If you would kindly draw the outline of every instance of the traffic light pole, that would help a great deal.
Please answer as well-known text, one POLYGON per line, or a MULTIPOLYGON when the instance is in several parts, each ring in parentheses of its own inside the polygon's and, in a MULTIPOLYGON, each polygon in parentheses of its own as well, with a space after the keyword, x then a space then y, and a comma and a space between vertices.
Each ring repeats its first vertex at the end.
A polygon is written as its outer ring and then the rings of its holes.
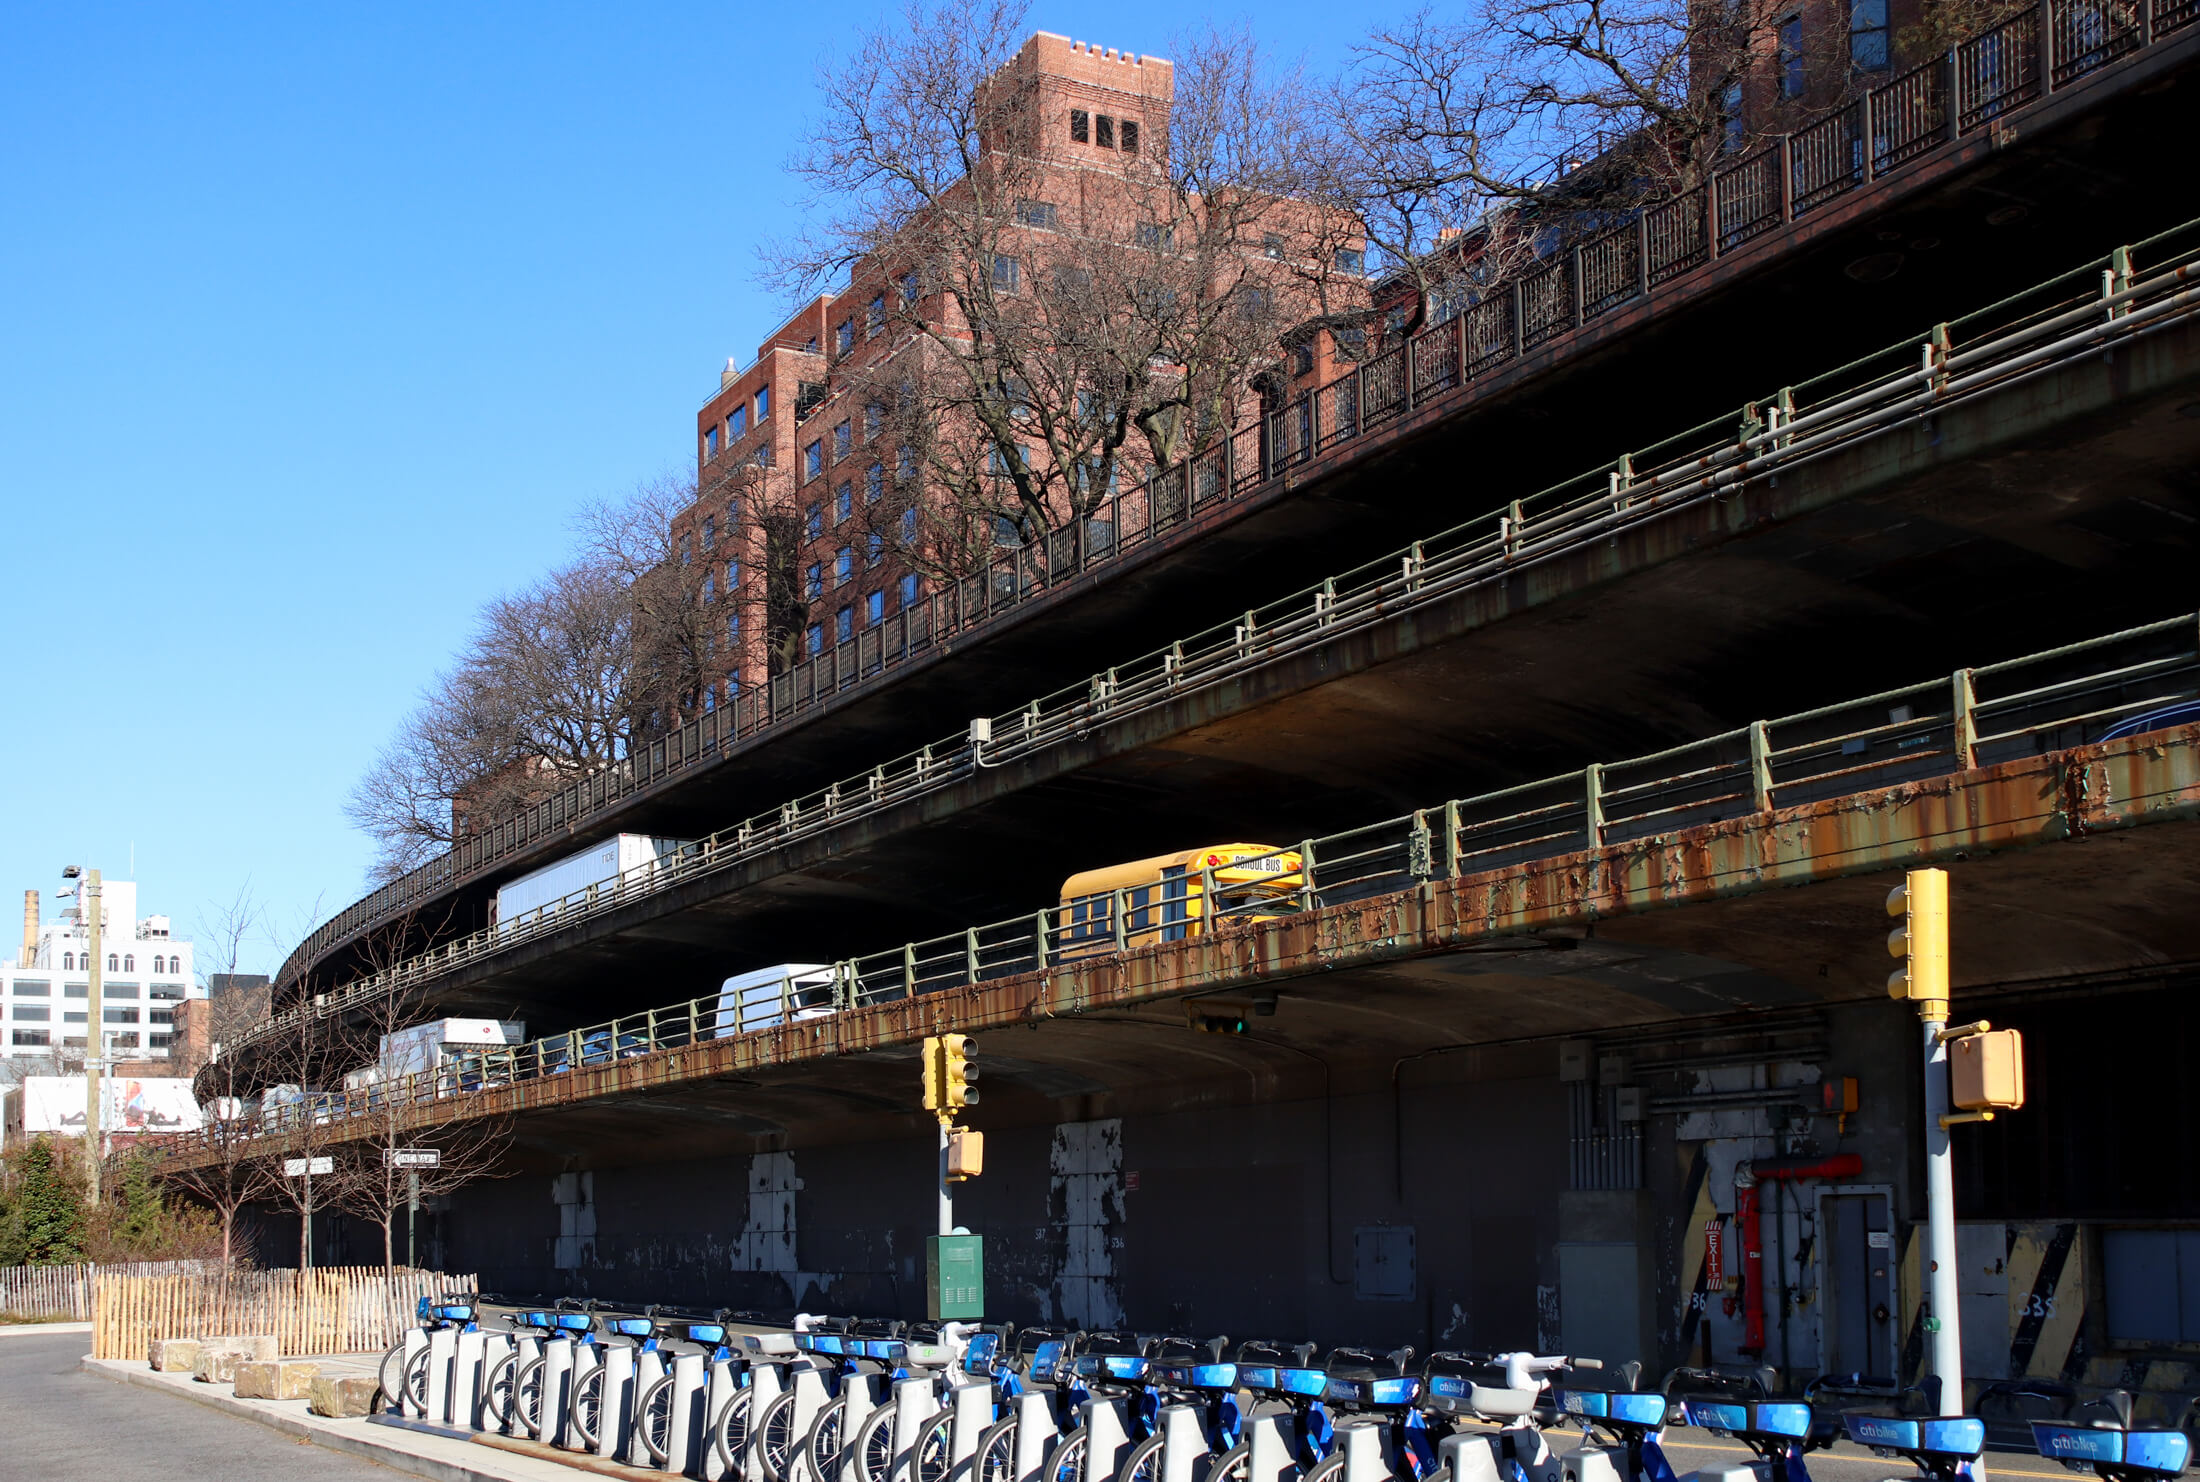
POLYGON ((1925 1324, 1929 1348, 1929 1371, 1940 1379, 1940 1413, 1946 1417, 1964 1413, 1961 1340, 1950 1131, 1946 1120, 1951 1115, 1949 1052, 1944 1036, 1947 1012, 1946 1000, 1927 1001, 1920 1003, 1922 1013, 1938 1012, 1938 1018, 1924 1018, 1924 1082, 1928 1313, 1925 1324))
POLYGON ((938 1130, 938 1220, 937 1233, 944 1236, 953 1234, 955 1230, 952 1189, 949 1177, 950 1121, 944 1116, 939 1119, 938 1130))

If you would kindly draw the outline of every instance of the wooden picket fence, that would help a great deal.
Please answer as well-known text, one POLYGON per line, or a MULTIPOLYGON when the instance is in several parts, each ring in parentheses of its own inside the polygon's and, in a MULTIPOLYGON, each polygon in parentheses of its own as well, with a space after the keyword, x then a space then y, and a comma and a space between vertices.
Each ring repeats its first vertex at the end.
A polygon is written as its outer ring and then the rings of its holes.
POLYGON ((91 1316, 94 1268, 89 1265, 55 1265, 0 1268, 0 1320, 55 1320, 88 1321, 91 1316))
POLYGON ((310 1270, 212 1271, 162 1275, 113 1275, 103 1267, 92 1278, 93 1357, 144 1360, 154 1340, 236 1334, 272 1334, 283 1356, 376 1352, 387 1348, 415 1318, 416 1301, 423 1296, 478 1289, 477 1277, 400 1268, 392 1277, 380 1267, 329 1267, 310 1270))

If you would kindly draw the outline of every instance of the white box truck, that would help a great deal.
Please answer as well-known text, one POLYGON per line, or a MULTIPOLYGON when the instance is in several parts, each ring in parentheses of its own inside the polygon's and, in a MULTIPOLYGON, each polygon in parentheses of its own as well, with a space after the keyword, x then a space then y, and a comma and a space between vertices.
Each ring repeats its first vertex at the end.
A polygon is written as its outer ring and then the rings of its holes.
POLYGON ((501 933, 555 914, 568 896, 585 892, 592 886, 623 892, 649 888, 662 864, 688 841, 637 834, 620 834, 510 881, 499 888, 495 902, 495 923, 501 933))
POLYGON ((522 1043, 526 1037, 524 1022, 451 1018, 431 1021, 383 1036, 373 1082, 389 1083, 433 1071, 450 1073, 437 1076, 435 1095, 475 1089, 484 1082, 484 1055, 522 1043))
POLYGON ((724 1037, 786 1023, 825 1017, 835 1012, 832 968, 824 964, 789 963, 776 965, 729 977, 722 984, 710 1037, 724 1037))

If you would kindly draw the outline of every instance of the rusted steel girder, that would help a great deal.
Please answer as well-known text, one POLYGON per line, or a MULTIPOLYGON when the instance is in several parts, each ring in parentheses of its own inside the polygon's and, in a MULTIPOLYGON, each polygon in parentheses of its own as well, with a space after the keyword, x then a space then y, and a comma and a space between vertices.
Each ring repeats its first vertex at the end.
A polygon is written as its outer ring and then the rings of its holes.
MULTIPOLYGON (((897 1001, 407 1107, 396 1114, 406 1133, 475 1118, 505 1116, 912 1045, 926 1035, 1024 1026, 1188 993, 1254 989, 1294 978, 1473 948, 1500 937, 1578 930, 1605 920, 1844 877, 2050 844, 2143 825, 2200 819, 2200 725, 2191 725, 1737 818, 1476 874, 1429 880, 1411 890, 897 1001)), ((187 1138, 172 1143, 179 1162, 199 1161, 187 1138)))

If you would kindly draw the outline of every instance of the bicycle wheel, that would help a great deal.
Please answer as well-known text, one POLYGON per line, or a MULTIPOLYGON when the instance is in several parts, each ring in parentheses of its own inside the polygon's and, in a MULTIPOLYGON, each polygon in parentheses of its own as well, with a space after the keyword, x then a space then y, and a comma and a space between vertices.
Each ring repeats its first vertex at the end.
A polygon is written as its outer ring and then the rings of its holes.
POLYGON ((953 1437, 954 1415, 951 1410, 943 1410, 924 1424, 911 1451, 910 1475, 913 1482, 947 1482, 953 1463, 953 1437))
POLYGON ((1156 1434, 1140 1442, 1131 1450, 1117 1476, 1116 1482, 1160 1482, 1162 1471, 1163 1436, 1156 1434))
POLYGON ((575 1386, 571 1400, 572 1422, 585 1451, 594 1451, 598 1443, 605 1393, 605 1365, 598 1363, 575 1386))
POLYGON ((847 1410, 847 1397, 843 1395, 831 1400, 820 1410, 805 1440, 804 1449, 811 1482, 836 1482, 835 1469, 842 1451, 842 1432, 847 1410))
POLYGON ((1208 1470, 1204 1482, 1250 1482, 1250 1445, 1246 1442, 1240 1442, 1221 1455, 1208 1470))
POLYGON ((757 1420, 755 1445, 761 1448, 760 1464, 769 1482, 788 1482, 788 1468, 803 1437, 795 1434, 794 1420, 796 1395, 790 1388, 773 1400, 757 1420))
POLYGON ((874 1410, 859 1429, 851 1444, 855 1454, 856 1475, 852 1482, 891 1482, 896 1457, 895 1438, 895 1408, 890 1402, 874 1410))
POLYGON ((980 1435, 973 1461, 973 1474, 971 1482, 1016 1482, 1015 1473, 1018 1427, 1018 1419, 1013 1415, 999 1421, 980 1435))
POLYGON ((1085 1456, 1089 1446, 1089 1435, 1081 1426, 1061 1443, 1048 1461, 1043 1476, 1050 1482, 1086 1482, 1083 1476, 1085 1456))
POLYGON ((405 1375, 405 1343, 402 1338, 385 1352, 378 1366, 378 1381, 385 1409, 399 1409, 403 1404, 405 1375))
MULTIPOLYGON (((415 1352, 405 1369, 404 1381, 406 1396, 414 1414, 427 1418, 428 1409, 430 1358, 431 1350, 425 1346, 415 1352)), ((428 1417, 439 1421, 440 1417, 428 1417)))
POLYGON ((1344 1475, 1346 1456, 1341 1448, 1332 1453, 1302 1475, 1301 1482, 1338 1482, 1344 1475))
POLYGON ((743 1387, 733 1394, 721 1408, 711 1427, 712 1442, 717 1458, 722 1464, 719 1475, 744 1471, 751 1428, 749 1422, 753 1390, 743 1387))
POLYGON ((484 1422, 490 1430, 509 1431, 513 1422, 513 1382, 517 1366, 517 1351, 506 1353, 491 1366, 485 1378, 482 1398, 484 1422))
POLYGON ((547 1359, 539 1356, 530 1361, 516 1373, 513 1389, 513 1409, 528 1438, 540 1439, 544 1420, 544 1381, 547 1359))
POLYGON ((667 1373, 652 1384, 641 1396, 637 1404, 636 1421, 642 1443, 653 1462, 662 1464, 669 1453, 672 1442, 672 1415, 676 1389, 674 1375, 667 1373))

